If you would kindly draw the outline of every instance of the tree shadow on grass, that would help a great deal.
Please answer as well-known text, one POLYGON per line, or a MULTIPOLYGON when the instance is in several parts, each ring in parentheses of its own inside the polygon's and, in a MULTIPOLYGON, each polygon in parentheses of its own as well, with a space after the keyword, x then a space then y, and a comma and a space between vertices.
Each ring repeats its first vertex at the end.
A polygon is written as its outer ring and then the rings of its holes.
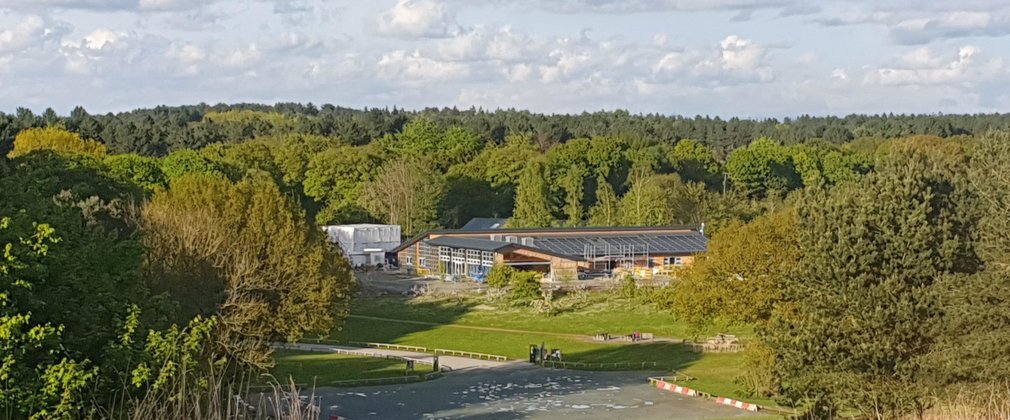
POLYGON ((612 344, 592 350, 586 351, 567 353, 562 349, 563 361, 593 364, 619 364, 612 367, 603 366, 602 369, 625 370, 665 370, 674 371, 683 369, 688 367, 701 358, 701 354, 693 351, 687 346, 679 343, 669 342, 638 342, 640 343, 612 344), (626 368, 623 364, 627 364, 626 368))
POLYGON ((363 296, 352 299, 350 315, 339 328, 331 332, 328 337, 320 337, 342 342, 366 342, 399 343, 409 336, 444 326, 453 324, 460 318, 468 313, 476 304, 471 301, 459 300, 420 301, 409 297, 397 296, 367 297, 363 296))

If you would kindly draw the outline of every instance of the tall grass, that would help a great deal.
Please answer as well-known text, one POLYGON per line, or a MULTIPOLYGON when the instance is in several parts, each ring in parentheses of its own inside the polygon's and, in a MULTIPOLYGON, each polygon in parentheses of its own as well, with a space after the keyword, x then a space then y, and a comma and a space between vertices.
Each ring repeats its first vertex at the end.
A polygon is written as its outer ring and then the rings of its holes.
POLYGON ((222 380, 213 381, 204 389, 179 395, 175 398, 149 392, 130 407, 122 418, 133 420, 161 419, 199 420, 318 420, 321 414, 320 402, 313 389, 306 393, 296 385, 293 379, 289 378, 283 385, 275 381, 265 387, 253 388, 248 381, 226 384, 222 380))
POLYGON ((926 420, 1003 420, 1010 419, 1010 379, 1004 382, 959 386, 948 394, 938 397, 936 405, 925 412, 921 419, 926 420))

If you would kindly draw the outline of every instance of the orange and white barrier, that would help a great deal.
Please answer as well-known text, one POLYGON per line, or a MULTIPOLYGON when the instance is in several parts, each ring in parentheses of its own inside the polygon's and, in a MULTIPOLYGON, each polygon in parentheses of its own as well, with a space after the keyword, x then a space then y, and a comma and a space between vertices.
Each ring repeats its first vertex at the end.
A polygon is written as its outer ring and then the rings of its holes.
POLYGON ((689 388, 684 387, 674 384, 663 381, 656 381, 657 388, 676 393, 688 396, 696 396, 698 395, 697 391, 689 388))
POLYGON ((758 405, 744 402, 723 397, 717 397, 716 403, 750 411, 758 411, 758 405))

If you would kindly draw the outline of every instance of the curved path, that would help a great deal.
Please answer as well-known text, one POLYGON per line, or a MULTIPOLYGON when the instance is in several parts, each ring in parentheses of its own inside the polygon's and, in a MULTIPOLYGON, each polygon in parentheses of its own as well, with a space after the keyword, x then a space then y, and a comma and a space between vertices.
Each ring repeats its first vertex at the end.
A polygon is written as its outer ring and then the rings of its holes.
POLYGON ((752 417, 753 413, 717 404, 710 400, 685 396, 657 389, 647 382, 648 372, 598 372, 546 369, 520 362, 510 363, 494 368, 476 368, 450 373, 438 379, 410 384, 341 388, 317 388, 314 393, 319 399, 324 420, 334 414, 350 420, 379 419, 465 419, 474 420, 571 418, 581 420, 627 418, 677 420, 752 417))
MULTIPOLYGON (((750 417, 754 414, 698 398, 688 397, 660 390, 649 384, 647 378, 659 372, 598 372, 540 368, 522 361, 500 362, 439 355, 440 363, 454 371, 439 379, 418 383, 347 388, 315 388, 314 393, 321 405, 323 419, 339 416, 351 420, 374 419, 423 419, 446 418, 466 419, 575 418, 581 420, 618 418, 686 420, 690 419, 750 417)), ((377 354, 416 358, 431 358, 432 354, 407 351, 302 343, 285 347, 316 352, 336 351, 369 355, 377 354)))

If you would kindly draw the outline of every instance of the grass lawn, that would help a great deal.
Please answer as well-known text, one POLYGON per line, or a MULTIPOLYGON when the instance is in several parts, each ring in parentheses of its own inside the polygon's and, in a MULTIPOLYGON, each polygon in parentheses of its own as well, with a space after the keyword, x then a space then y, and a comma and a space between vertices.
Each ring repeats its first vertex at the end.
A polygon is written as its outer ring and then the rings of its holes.
POLYGON ((584 306, 576 310, 565 311, 553 316, 537 314, 525 308, 513 308, 503 309, 480 304, 475 300, 437 300, 415 299, 408 301, 402 298, 357 298, 352 303, 352 314, 449 324, 504 328, 532 331, 592 335, 602 331, 614 335, 624 335, 635 331, 650 332, 659 337, 684 338, 704 337, 719 332, 745 336, 752 333, 749 329, 739 327, 697 332, 693 332, 687 324, 676 319, 669 312, 655 309, 651 306, 619 298, 607 293, 594 293, 594 298, 584 306))
MULTIPOLYGON (((283 350, 275 352, 274 356, 276 365, 270 372, 278 382, 286 383, 289 376, 294 378, 296 383, 323 386, 336 381, 358 379, 366 379, 405 376, 405 363, 401 361, 350 355, 294 351, 283 350)), ((432 372, 431 366, 417 363, 414 372, 418 374, 432 372)))
MULTIPOLYGON (((678 344, 665 342, 615 343, 595 342, 588 338, 599 331, 621 336, 635 331, 650 332, 659 337, 694 337, 690 328, 665 311, 656 310, 652 306, 617 298, 612 294, 596 293, 591 302, 573 310, 548 317, 526 309, 498 308, 483 304, 477 299, 450 300, 410 299, 395 297, 364 297, 353 300, 350 314, 435 324, 430 325, 363 318, 349 318, 341 331, 333 333, 329 338, 340 341, 365 341, 393 343, 503 355, 515 359, 527 359, 530 344, 562 349, 565 361, 592 363, 626 362, 630 363, 657 362, 656 370, 675 370, 683 372, 698 379, 683 384, 711 394, 765 404, 771 402, 747 398, 733 381, 740 374, 741 354, 719 353, 695 353, 678 344), (460 328, 456 326, 492 327, 523 331, 491 331, 460 328)), ((720 331, 747 337, 752 332, 745 328, 727 328, 720 331)), ((696 335, 705 337, 719 331, 704 331, 696 335)))

